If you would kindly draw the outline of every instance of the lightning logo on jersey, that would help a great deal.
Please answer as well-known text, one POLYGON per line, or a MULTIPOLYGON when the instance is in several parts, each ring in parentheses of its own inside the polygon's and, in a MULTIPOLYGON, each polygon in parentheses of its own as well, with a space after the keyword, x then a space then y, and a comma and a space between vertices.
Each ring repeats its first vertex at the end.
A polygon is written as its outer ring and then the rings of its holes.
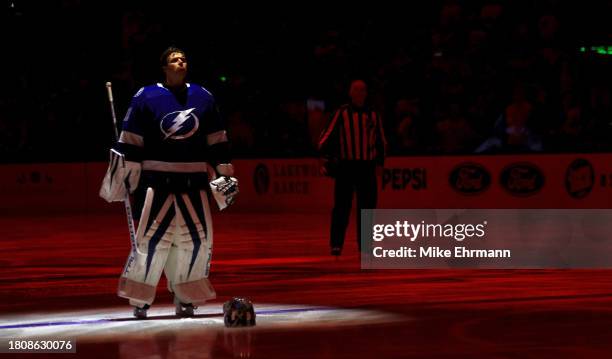
POLYGON ((163 117, 160 123, 160 128, 164 136, 164 140, 169 139, 179 140, 189 138, 196 132, 199 126, 199 119, 193 112, 196 108, 191 108, 186 110, 173 112, 169 113, 163 117))

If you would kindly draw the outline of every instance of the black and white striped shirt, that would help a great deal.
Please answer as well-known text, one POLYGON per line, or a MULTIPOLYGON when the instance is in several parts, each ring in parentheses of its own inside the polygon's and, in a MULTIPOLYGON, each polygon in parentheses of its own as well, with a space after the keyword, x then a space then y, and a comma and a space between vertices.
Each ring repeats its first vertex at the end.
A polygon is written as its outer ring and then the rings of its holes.
POLYGON ((358 108, 351 105, 347 104, 340 107, 333 115, 327 126, 324 128, 319 141, 319 149, 322 154, 335 157, 341 160, 360 161, 376 161, 377 164, 383 164, 387 146, 381 118, 377 112, 367 108, 358 108))

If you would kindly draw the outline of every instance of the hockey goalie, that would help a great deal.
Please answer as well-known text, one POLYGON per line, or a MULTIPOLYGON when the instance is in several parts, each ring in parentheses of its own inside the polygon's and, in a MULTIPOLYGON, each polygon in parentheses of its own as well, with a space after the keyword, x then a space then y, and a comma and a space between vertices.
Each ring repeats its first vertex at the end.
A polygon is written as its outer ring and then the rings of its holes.
POLYGON ((208 198, 210 193, 221 210, 232 204, 238 191, 238 182, 233 176, 233 167, 230 161, 229 144, 225 124, 216 107, 214 97, 203 87, 186 82, 187 63, 184 51, 170 47, 161 57, 161 65, 165 75, 165 82, 142 88, 135 95, 124 119, 118 143, 111 151, 111 160, 100 191, 101 197, 110 202, 127 200, 136 189, 145 193, 141 212, 133 215, 139 219, 132 250, 119 281, 118 296, 127 298, 134 309, 134 317, 147 318, 147 311, 154 301, 157 285, 163 271, 167 278, 168 288, 174 295, 177 316, 186 317, 193 316, 195 307, 217 296, 208 279, 213 245, 213 228, 208 198), (210 181, 208 168, 215 169, 210 175, 215 179, 210 181))

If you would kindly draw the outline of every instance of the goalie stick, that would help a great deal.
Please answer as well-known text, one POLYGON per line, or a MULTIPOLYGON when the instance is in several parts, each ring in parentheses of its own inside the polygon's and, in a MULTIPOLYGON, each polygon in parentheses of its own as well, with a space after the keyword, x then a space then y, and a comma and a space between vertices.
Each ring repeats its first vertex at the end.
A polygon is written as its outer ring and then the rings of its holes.
MULTIPOLYGON (((136 250, 137 252, 136 234, 134 222, 130 200, 129 195, 129 184, 125 183, 128 188, 125 196, 124 203, 130 237, 131 248, 129 257, 123 270, 122 274, 125 274, 126 271, 135 258, 136 250)), ((119 140, 119 135, 117 127, 117 123, 112 90, 112 86, 111 82, 106 82, 106 88, 112 116, 114 133, 116 142, 120 141, 119 140)))

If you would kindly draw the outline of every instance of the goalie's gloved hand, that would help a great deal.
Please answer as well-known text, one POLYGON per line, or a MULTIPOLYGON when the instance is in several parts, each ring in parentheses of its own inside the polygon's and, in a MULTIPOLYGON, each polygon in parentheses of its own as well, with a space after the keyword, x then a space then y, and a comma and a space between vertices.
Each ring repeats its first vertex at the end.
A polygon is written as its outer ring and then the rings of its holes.
POLYGON ((134 192, 138 185, 141 172, 141 164, 138 162, 129 161, 125 159, 125 155, 112 148, 110 154, 109 166, 100 189, 99 194, 102 198, 109 202, 124 201, 127 195, 134 192))
POLYGON ((222 176, 210 182, 210 187, 214 198, 217 203, 220 210, 222 210, 234 203, 235 197, 239 192, 239 187, 237 178, 228 176, 222 176))

